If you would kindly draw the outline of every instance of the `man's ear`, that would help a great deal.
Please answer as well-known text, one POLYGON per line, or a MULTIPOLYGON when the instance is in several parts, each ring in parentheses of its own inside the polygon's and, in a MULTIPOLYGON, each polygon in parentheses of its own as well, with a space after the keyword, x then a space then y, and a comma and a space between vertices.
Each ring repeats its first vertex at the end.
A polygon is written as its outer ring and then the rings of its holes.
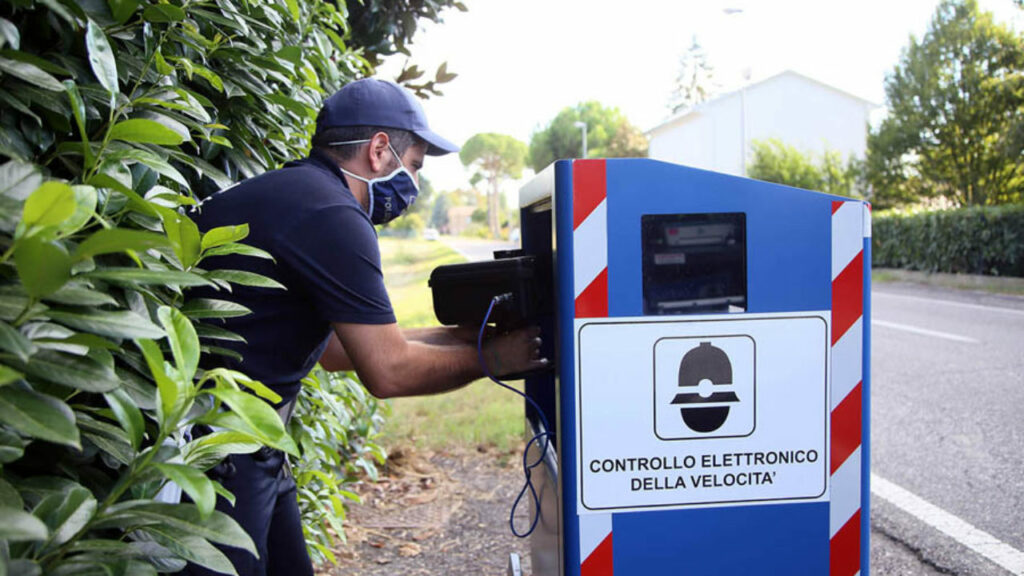
POLYGON ((371 170, 375 173, 383 171, 386 167, 391 155, 389 149, 389 136, 384 132, 377 132, 371 138, 367 150, 369 156, 368 160, 371 170))

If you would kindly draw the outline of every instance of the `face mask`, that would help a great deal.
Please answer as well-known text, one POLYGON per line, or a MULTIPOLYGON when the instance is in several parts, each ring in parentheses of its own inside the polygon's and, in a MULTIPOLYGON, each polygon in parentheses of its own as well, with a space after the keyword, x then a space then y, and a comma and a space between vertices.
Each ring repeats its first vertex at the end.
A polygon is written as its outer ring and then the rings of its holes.
MULTIPOLYGON (((411 174, 402 164, 400 157, 390 144, 388 145, 399 164, 398 168, 386 176, 373 179, 366 179, 341 168, 343 173, 367 184, 369 197, 369 213, 371 221, 376 225, 384 224, 398 217, 414 203, 419 192, 417 185, 411 174)), ((366 143, 370 140, 359 140, 346 142, 331 142, 331 146, 366 143)))

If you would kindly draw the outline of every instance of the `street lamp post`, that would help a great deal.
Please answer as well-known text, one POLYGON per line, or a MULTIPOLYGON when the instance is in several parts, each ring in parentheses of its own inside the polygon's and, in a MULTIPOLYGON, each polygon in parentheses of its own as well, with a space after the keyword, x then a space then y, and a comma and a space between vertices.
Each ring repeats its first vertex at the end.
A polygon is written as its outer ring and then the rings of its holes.
POLYGON ((580 121, 574 122, 574 126, 581 129, 582 137, 582 154, 581 158, 587 158, 587 135, 588 127, 586 122, 580 121))
MULTIPOLYGON (((740 125, 741 147, 741 162, 740 175, 745 177, 747 174, 747 148, 746 113, 745 92, 751 76, 750 70, 748 67, 744 72, 744 83, 739 90, 740 102, 740 125)), ((744 8, 728 7, 722 10, 726 16, 741 15, 744 13, 744 8)))

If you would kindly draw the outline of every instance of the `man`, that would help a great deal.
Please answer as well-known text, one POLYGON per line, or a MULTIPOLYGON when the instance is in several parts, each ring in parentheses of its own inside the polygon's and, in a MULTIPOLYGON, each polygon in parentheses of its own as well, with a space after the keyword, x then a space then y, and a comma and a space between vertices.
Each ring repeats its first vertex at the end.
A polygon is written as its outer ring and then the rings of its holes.
MULTIPOLYGON (((416 198, 419 172, 426 155, 443 155, 459 149, 430 130, 421 107, 412 95, 394 83, 369 78, 351 83, 327 99, 318 117, 311 156, 254 178, 212 196, 203 202, 193 217, 201 229, 248 223, 251 231, 246 243, 271 253, 274 261, 238 255, 210 258, 209 267, 251 271, 281 282, 287 290, 236 286, 231 294, 207 292, 198 296, 229 299, 252 310, 251 314, 227 320, 225 327, 245 338, 245 343, 227 343, 243 360, 225 357, 216 361, 266 383, 284 398, 278 412, 288 415, 302 380, 318 360, 328 370, 355 370, 368 390, 379 398, 437 393, 458 387, 482 376, 474 336, 467 330, 440 328, 403 331, 398 328, 383 281, 375 226, 399 216, 416 198)), ((270 574, 312 574, 311 562, 306 553, 294 482, 283 465, 284 455, 264 449, 254 455, 236 455, 213 474, 237 497, 234 507, 219 499, 217 508, 233 516, 253 538, 261 557, 257 559, 242 550, 223 548, 242 576, 270 574)), ((489 339, 483 351, 492 372, 507 374, 535 369, 547 363, 539 357, 540 341, 535 330, 523 330, 489 339)), ((191 574, 204 574, 204 570, 190 566, 191 574)))

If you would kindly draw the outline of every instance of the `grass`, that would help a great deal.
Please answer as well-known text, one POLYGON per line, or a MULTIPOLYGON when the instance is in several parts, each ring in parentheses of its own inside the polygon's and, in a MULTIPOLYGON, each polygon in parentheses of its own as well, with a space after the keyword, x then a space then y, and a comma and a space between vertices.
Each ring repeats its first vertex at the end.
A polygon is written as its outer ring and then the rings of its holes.
POLYGON ((877 268, 872 270, 872 281, 876 283, 893 283, 902 282, 964 290, 971 290, 987 292, 995 294, 1024 295, 1024 278, 938 273, 934 273, 888 268, 877 268))
MULTIPOLYGON (((392 414, 384 428, 381 443, 386 447, 411 446, 421 449, 437 450, 463 448, 493 447, 503 452, 513 449, 521 443, 524 431, 522 399, 484 379, 456 391, 438 395, 392 399, 392 414)), ((380 238, 380 243, 385 280, 399 324, 404 327, 437 326, 433 312, 431 294, 427 283, 430 273, 436 266, 464 261, 463 257, 440 242, 432 242, 415 239, 380 238)))

